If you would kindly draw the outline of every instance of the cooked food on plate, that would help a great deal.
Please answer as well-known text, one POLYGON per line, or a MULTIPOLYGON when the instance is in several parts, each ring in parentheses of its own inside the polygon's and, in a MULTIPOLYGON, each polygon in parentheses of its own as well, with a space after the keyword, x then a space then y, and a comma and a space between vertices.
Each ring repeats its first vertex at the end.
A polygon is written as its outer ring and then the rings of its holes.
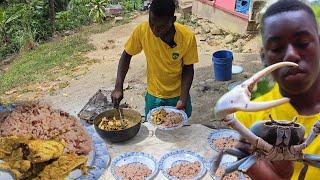
POLYGON ((167 173, 171 176, 173 176, 179 179, 189 179, 194 177, 198 175, 201 169, 201 167, 200 162, 196 161, 194 162, 186 162, 180 163, 168 169, 167 168, 167 173))
POLYGON ((75 153, 79 155, 87 155, 91 151, 92 145, 92 141, 85 129, 76 119, 65 112, 53 109, 49 105, 37 103, 23 103, 25 104, 18 105, 2 123, 0 123, 0 136, 9 136, 30 137, 34 139, 63 139, 66 143, 65 147, 64 152, 69 153, 75 153))
POLYGON ((152 113, 151 116, 152 122, 157 125, 167 128, 170 128, 175 127, 182 123, 183 119, 183 117, 180 113, 172 111, 170 112, 168 112, 164 109, 162 108, 152 113))
POLYGON ((0 169, 9 171, 17 179, 51 179, 54 177, 57 179, 63 179, 67 177, 69 173, 78 168, 82 169, 84 174, 88 171, 87 162, 87 156, 92 149, 92 141, 85 129, 75 118, 64 112, 52 109, 50 106, 34 102, 18 104, 15 109, 0 122, 0 161, 0 169))
POLYGON ((231 148, 235 148, 239 141, 235 137, 231 136, 226 136, 228 137, 223 137, 217 138, 212 140, 212 144, 219 150, 229 149, 231 148))
POLYGON ((139 163, 132 163, 124 165, 117 167, 116 166, 115 172, 118 177, 122 177, 123 179, 124 180, 143 180, 151 174, 152 172, 145 164, 139 163))

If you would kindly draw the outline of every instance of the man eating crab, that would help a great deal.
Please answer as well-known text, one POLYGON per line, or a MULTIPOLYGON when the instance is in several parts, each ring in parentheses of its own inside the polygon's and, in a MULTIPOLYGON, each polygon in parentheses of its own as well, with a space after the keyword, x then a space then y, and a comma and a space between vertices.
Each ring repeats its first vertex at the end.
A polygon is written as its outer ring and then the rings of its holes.
POLYGON ((245 171, 252 179, 317 179, 320 175, 320 140, 317 136, 320 131, 320 89, 320 48, 318 26, 314 13, 310 7, 297 0, 280 0, 267 9, 261 20, 261 30, 263 45, 261 52, 261 59, 266 68, 255 75, 220 98, 215 107, 215 115, 240 133, 246 143, 239 144, 238 149, 230 149, 223 152, 237 156, 239 160, 226 170, 230 172, 237 170, 245 171), (254 86, 259 79, 271 72, 276 83, 271 91, 251 102, 251 95, 254 86))

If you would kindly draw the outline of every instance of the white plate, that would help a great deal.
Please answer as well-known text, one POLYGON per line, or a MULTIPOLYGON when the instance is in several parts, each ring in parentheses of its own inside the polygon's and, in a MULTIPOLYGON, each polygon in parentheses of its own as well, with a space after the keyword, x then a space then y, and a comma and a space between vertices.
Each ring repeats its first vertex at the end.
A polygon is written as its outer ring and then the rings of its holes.
POLYGON ((192 163, 196 161, 200 162, 201 168, 201 169, 197 176, 194 177, 190 180, 196 180, 201 178, 205 174, 207 169, 206 166, 206 162, 204 158, 198 154, 194 152, 187 150, 177 150, 164 154, 166 155, 163 155, 159 163, 159 167, 163 175, 167 178, 171 180, 179 180, 175 177, 171 176, 167 173, 167 169, 171 168, 171 167, 180 163, 186 162, 190 162, 192 163))
POLYGON ((230 129, 217 129, 219 130, 215 130, 209 134, 208 138, 208 142, 211 148, 216 151, 220 151, 219 150, 217 147, 216 148, 212 142, 215 138, 216 139, 223 137, 232 137, 238 140, 240 140, 241 136, 240 135, 237 131, 230 129))
MULTIPOLYGON (((0 179, 9 180, 14 180, 13 176, 7 171, 1 170, 0 171, 0 179)), ((1 163, 4 161, 0 160, 0 164, 1 163)))
POLYGON ((184 127, 182 126, 188 122, 188 118, 186 113, 182 110, 176 109, 175 107, 171 106, 161 106, 156 108, 155 108, 149 111, 149 113, 147 115, 147 121, 159 129, 164 130, 174 130, 182 127, 184 127), (174 127, 168 128, 162 127, 164 126, 154 124, 151 117, 152 113, 161 109, 162 109, 163 109, 167 111, 168 112, 173 112, 180 113, 183 117, 183 118, 182 122, 178 125, 174 127))
POLYGON ((147 166, 152 172, 146 179, 147 180, 151 179, 152 178, 157 174, 158 170, 158 164, 155 158, 149 154, 141 152, 127 152, 117 157, 112 161, 111 166, 111 173, 116 180, 121 180, 121 177, 116 176, 115 169, 116 167, 133 163, 141 163, 147 166))

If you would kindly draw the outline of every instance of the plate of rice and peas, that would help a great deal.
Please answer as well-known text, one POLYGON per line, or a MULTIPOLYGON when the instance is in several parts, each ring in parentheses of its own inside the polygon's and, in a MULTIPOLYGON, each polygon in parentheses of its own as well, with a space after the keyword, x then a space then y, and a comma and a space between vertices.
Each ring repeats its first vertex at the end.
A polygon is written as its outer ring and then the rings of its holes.
POLYGON ((113 176, 116 180, 147 180, 151 179, 157 174, 158 170, 158 165, 157 161, 154 157, 149 154, 141 152, 128 152, 121 155, 120 155, 113 160, 111 164, 111 172, 113 176))
POLYGON ((176 109, 175 107, 169 106, 161 106, 151 110, 148 114, 147 117, 148 122, 149 122, 155 126, 159 129, 164 130, 172 130, 180 128, 188 122, 188 118, 186 113, 182 110, 176 109))
POLYGON ((97 134, 92 126, 85 127, 80 124, 76 118, 63 111, 54 109, 48 105, 36 102, 24 102, 15 105, 14 107, 0 105, 0 179, 92 179, 96 179, 100 177, 107 167, 110 157, 102 139, 97 134))
POLYGON ((241 137, 239 133, 237 131, 230 129, 219 129, 210 133, 207 140, 208 140, 208 143, 213 150, 220 151, 226 149, 235 148, 239 141, 241 137))
POLYGON ((159 163, 159 168, 164 176, 168 179, 171 180, 197 180, 202 178, 205 174, 207 170, 206 166, 206 162, 204 158, 195 152, 187 150, 182 149, 169 152, 162 156, 162 157, 159 163))

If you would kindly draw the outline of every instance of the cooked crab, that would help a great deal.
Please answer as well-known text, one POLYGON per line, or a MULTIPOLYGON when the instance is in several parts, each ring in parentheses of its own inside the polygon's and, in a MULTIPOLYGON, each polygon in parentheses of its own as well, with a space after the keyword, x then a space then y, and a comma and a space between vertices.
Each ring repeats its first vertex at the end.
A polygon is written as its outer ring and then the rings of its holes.
POLYGON ((225 173, 229 173, 238 170, 245 172, 258 160, 268 160, 272 161, 285 160, 299 161, 304 163, 305 165, 300 174, 300 179, 304 178, 308 165, 314 166, 320 168, 320 156, 313 154, 305 154, 301 151, 304 149, 317 137, 320 132, 320 120, 315 124, 307 138, 304 140, 305 129, 302 125, 295 122, 295 120, 291 121, 284 121, 286 120, 277 121, 272 119, 267 121, 259 121, 252 126, 250 130, 233 117, 232 113, 239 111, 257 111, 271 108, 290 101, 288 98, 284 98, 267 102, 251 102, 250 100, 254 85, 262 78, 273 70, 287 66, 298 66, 297 64, 289 62, 282 62, 270 66, 259 72, 221 97, 218 101, 215 107, 215 115, 232 128, 238 131, 242 137, 251 145, 252 153, 243 152, 235 148, 221 151, 216 162, 215 169, 212 171, 216 171, 221 161, 223 154, 227 153, 238 157, 240 159, 228 167, 227 166, 225 173))

